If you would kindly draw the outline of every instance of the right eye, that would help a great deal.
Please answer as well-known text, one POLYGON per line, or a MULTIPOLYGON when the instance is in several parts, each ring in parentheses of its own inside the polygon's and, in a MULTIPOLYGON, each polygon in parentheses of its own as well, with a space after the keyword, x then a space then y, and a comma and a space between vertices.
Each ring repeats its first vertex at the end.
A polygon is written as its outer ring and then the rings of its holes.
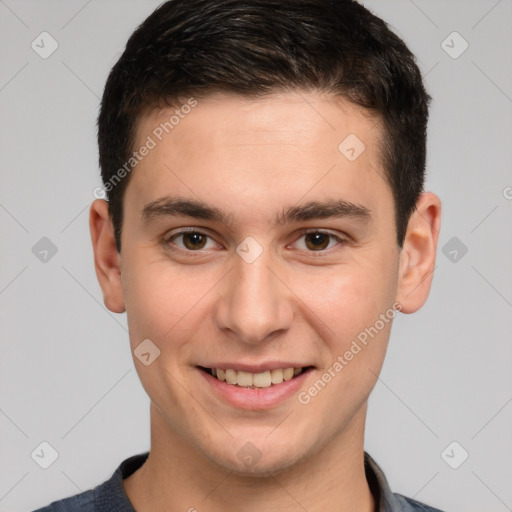
POLYGON ((215 242, 207 235, 197 230, 183 230, 166 237, 165 242, 168 244, 172 244, 182 250, 194 252, 197 251, 210 249, 216 246, 215 242), (208 246, 208 239, 212 245, 208 246))

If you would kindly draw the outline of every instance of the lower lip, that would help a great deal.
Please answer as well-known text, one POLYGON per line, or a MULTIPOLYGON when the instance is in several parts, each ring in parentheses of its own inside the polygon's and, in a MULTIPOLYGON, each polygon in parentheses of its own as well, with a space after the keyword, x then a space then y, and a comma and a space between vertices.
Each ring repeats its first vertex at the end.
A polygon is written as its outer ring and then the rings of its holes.
POLYGON ((305 371, 288 381, 265 388, 246 388, 235 385, 228 384, 224 381, 221 381, 201 369, 197 369, 218 396, 235 407, 248 410, 259 410, 271 408, 278 405, 288 399, 300 389, 311 370, 305 371))

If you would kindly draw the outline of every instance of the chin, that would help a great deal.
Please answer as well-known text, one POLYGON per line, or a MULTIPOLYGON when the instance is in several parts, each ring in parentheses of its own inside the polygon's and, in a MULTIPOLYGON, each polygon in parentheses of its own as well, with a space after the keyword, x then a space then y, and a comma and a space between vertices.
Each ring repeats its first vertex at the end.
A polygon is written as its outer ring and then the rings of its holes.
POLYGON ((226 451, 222 449, 218 450, 212 450, 212 446, 208 447, 206 455, 212 462, 221 467, 226 471, 231 472, 240 476, 255 477, 266 477, 284 472, 297 465, 307 456, 303 447, 301 451, 297 451, 297 443, 288 443, 285 445, 272 443, 267 439, 262 440, 260 439, 253 443, 248 440, 243 441, 239 440, 233 442, 231 446, 241 446, 241 448, 231 451, 228 446, 223 447, 226 451))

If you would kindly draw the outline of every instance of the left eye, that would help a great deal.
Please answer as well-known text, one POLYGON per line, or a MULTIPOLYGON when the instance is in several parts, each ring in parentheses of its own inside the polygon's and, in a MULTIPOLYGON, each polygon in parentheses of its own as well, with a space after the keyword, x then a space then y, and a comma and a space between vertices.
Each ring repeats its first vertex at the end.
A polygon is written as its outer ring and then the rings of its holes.
POLYGON ((340 238, 330 233, 319 231, 312 231, 314 232, 309 232, 300 237, 297 243, 301 249, 312 251, 321 251, 330 248, 338 243, 343 242, 340 238), (300 240, 305 240, 301 243, 299 243, 300 240))
MULTIPOLYGON (((207 246, 207 242, 210 237, 200 232, 192 231, 186 232, 178 233, 169 238, 169 242, 175 243, 178 247, 192 251, 193 251, 211 248, 211 246, 207 246), (181 238, 181 244, 176 242, 181 238)), ((211 244, 215 245, 214 241, 210 241, 211 244)))

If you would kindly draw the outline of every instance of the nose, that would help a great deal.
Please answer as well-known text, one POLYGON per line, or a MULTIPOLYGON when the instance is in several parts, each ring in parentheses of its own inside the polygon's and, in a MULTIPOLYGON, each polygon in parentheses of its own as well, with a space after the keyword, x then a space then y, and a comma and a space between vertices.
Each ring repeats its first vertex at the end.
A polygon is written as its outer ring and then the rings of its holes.
POLYGON ((226 334, 248 345, 256 345, 274 338, 278 333, 282 333, 290 327, 293 319, 293 307, 292 294, 276 271, 271 269, 271 256, 265 251, 252 264, 235 255, 235 267, 228 275, 220 295, 215 314, 217 327, 226 334))

